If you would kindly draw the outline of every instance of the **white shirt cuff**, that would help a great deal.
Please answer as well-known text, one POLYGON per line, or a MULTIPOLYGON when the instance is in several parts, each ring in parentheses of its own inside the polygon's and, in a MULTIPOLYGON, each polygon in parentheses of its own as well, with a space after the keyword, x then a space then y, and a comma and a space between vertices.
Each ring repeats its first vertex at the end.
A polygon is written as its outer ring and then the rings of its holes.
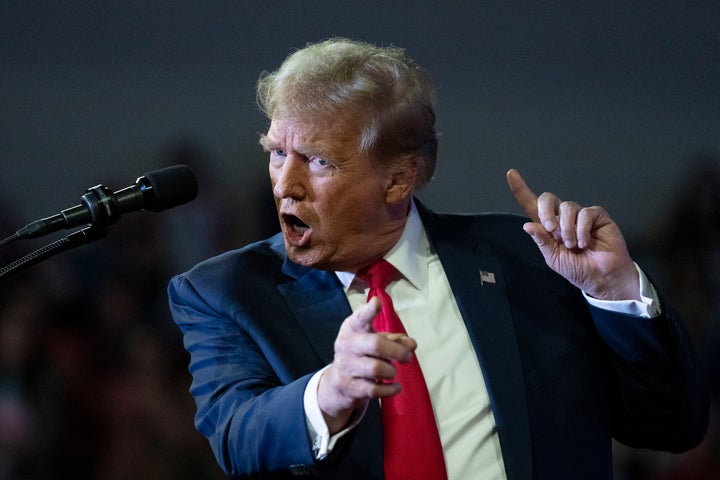
POLYGON ((588 302, 593 306, 614 312, 645 318, 651 318, 660 314, 660 304, 657 292, 640 268, 635 263, 635 266, 639 274, 639 286, 641 301, 635 300, 622 300, 614 301, 602 300, 591 297, 583 291, 583 294, 588 302))
POLYGON ((303 400, 307 426, 313 448, 314 455, 317 460, 322 460, 329 455, 339 439, 355 428, 363 417, 367 408, 367 406, 353 414, 351 421, 346 428, 331 436, 321 410, 318 404, 317 393, 318 385, 321 377, 329 366, 327 366, 312 376, 305 389, 303 400))

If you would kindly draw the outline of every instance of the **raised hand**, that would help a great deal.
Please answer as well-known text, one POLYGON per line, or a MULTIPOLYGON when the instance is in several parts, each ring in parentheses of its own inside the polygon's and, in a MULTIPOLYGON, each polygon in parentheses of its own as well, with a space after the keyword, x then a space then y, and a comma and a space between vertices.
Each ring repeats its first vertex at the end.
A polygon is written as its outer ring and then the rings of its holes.
POLYGON ((592 297, 605 300, 640 300, 638 273, 629 254, 623 237, 617 225, 603 208, 598 206, 582 207, 574 202, 560 200, 556 195, 546 192, 537 197, 516 170, 512 169, 507 172, 508 184, 520 205, 532 221, 525 224, 523 228, 536 242, 549 267, 592 297))

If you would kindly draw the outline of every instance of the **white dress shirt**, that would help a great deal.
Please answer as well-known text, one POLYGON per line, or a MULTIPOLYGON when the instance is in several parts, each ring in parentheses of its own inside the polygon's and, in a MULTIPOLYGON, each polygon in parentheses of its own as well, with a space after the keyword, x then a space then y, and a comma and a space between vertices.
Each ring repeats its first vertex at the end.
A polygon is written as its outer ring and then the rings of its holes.
MULTIPOLYGON (((416 354, 428 387, 444 453, 449 480, 472 478, 506 479, 498 435, 482 371, 443 268, 436 253, 432 250, 416 208, 413 203, 401 240, 383 257, 401 273, 401 278, 387 286, 388 294, 392 297, 394 306, 408 333, 418 344, 416 354)), ((310 380, 305 392, 304 405, 317 459, 323 459, 329 454, 337 440, 357 425, 365 412, 359 412, 345 430, 331 436, 317 403, 317 386, 323 369, 310 380)), ((587 301, 600 307, 638 316, 650 317, 657 314, 657 295, 640 271, 643 302, 633 301, 600 301, 586 296, 587 301)), ((352 311, 356 310, 366 303, 368 285, 352 273, 336 272, 345 289, 352 311)))

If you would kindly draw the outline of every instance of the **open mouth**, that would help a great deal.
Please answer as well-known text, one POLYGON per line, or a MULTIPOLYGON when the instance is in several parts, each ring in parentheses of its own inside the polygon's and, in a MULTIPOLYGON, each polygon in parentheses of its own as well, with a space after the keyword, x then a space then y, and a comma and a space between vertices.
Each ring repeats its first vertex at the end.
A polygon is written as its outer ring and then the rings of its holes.
POLYGON ((285 214, 281 216, 284 226, 284 230, 286 237, 290 243, 297 246, 301 246, 302 244, 306 243, 309 237, 310 227, 298 217, 294 215, 285 214))

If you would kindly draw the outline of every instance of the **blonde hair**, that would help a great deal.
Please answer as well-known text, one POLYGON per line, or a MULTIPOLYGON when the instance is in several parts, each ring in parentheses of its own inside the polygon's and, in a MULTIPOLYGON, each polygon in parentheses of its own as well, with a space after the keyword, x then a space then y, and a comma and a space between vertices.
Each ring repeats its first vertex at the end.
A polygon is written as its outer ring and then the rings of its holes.
POLYGON ((379 47, 371 44, 340 38, 335 38, 314 44, 310 44, 288 56, 277 71, 262 74, 257 85, 257 103, 268 118, 288 116, 296 116, 310 119, 351 120, 362 125, 359 150, 377 162, 386 162, 386 168, 398 162, 417 162, 418 172, 415 186, 420 187, 431 179, 435 168, 437 148, 437 134, 435 128, 435 88, 429 75, 405 54, 404 49, 393 47, 379 47))

